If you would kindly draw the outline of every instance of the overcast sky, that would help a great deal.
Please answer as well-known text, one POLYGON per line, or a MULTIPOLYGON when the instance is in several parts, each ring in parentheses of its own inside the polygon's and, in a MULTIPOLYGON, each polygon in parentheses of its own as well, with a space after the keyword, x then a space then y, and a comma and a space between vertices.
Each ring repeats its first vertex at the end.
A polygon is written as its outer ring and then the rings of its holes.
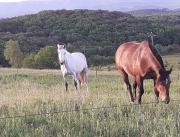
POLYGON ((0 18, 3 18, 16 16, 34 13, 36 13, 43 10, 48 10, 67 9, 94 9, 94 10, 98 9, 114 11, 116 10, 121 11, 127 11, 141 9, 163 8, 167 8, 172 9, 180 8, 180 0, 0 0, 0 18))

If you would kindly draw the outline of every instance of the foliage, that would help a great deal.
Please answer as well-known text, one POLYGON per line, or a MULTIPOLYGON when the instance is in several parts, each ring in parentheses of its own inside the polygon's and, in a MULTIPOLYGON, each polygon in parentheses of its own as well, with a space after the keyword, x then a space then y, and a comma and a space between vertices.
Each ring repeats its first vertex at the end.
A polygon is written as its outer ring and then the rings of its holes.
POLYGON ((164 55, 167 54, 179 53, 180 51, 180 46, 179 46, 175 44, 166 46, 162 46, 161 44, 157 44, 154 46, 159 52, 160 53, 164 55))
POLYGON ((92 56, 97 56, 109 57, 113 58, 116 48, 121 44, 127 41, 141 41, 148 38, 148 33, 152 32, 157 35, 154 39, 155 44, 160 44, 163 46, 174 45, 172 44, 180 45, 180 27, 179 22, 180 18, 179 14, 171 15, 167 15, 161 16, 161 15, 142 17, 135 17, 129 14, 116 11, 112 12, 100 10, 58 10, 54 11, 43 11, 36 14, 29 15, 0 20, 0 47, 0 58, 2 58, 0 63, 4 65, 8 64, 4 61, 2 53, 4 49, 3 44, 11 39, 18 41, 21 50, 24 54, 37 53, 39 50, 47 45, 50 45, 56 47, 57 42, 62 42, 68 45, 67 49, 71 51, 80 51, 85 53, 91 65, 95 63, 89 59, 92 56))
POLYGON ((19 46, 19 43, 16 41, 10 40, 6 42, 5 46, 4 55, 6 60, 8 60, 10 64, 14 67, 20 67, 22 66, 23 52, 22 54, 21 50, 19 46))
POLYGON ((5 61, 4 52, 4 44, 1 40, 0 43, 0 66, 7 66, 8 65, 6 59, 5 61))
POLYGON ((36 65, 35 60, 35 55, 37 54, 34 53, 30 53, 32 54, 28 54, 24 57, 23 62, 23 67, 26 68, 35 68, 36 67, 35 63, 36 65))
POLYGON ((57 50, 53 47, 49 47, 47 46, 41 49, 40 50, 33 58, 33 55, 30 56, 32 57, 30 57, 33 62, 34 59, 35 63, 35 66, 33 67, 41 69, 48 68, 57 68, 58 66, 58 59, 57 50))
POLYGON ((161 9, 143 9, 126 12, 133 15, 134 16, 145 16, 160 15, 176 15, 180 14, 180 10, 178 9, 172 10, 166 9, 168 8, 165 8, 161 9))
POLYGON ((88 62, 92 62, 92 64, 90 65, 96 66, 103 65, 107 65, 113 62, 114 62, 114 58, 110 56, 106 57, 105 56, 95 55, 96 56, 91 56, 87 59, 89 59, 88 62))

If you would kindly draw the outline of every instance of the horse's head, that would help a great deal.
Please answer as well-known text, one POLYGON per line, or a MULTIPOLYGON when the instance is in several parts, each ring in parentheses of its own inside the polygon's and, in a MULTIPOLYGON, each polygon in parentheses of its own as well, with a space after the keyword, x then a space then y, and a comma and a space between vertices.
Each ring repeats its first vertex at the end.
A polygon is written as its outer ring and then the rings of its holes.
POLYGON ((160 97, 163 102, 168 103, 170 102, 169 91, 170 86, 171 82, 170 78, 169 76, 172 71, 172 67, 171 69, 167 71, 168 70, 160 70, 159 73, 160 74, 157 79, 155 87, 156 89, 159 93, 160 97))
POLYGON ((66 52, 65 45, 63 45, 57 44, 58 51, 59 61, 62 66, 65 62, 65 56, 66 52))

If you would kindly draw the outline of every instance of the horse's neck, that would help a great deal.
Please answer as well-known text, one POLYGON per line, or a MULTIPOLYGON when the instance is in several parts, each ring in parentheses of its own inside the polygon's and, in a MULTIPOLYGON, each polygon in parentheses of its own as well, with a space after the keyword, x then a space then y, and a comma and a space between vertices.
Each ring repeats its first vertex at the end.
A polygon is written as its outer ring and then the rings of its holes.
POLYGON ((69 64, 69 61, 72 60, 71 53, 67 51, 66 50, 65 60, 66 64, 69 64))

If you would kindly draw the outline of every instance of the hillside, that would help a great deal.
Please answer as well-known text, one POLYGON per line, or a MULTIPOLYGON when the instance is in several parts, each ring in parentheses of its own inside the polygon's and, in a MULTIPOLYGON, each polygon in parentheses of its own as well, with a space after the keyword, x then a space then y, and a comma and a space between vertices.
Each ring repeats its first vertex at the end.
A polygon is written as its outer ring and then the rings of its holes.
POLYGON ((128 13, 134 16, 138 16, 136 17, 141 16, 147 16, 162 15, 176 15, 180 14, 180 9, 170 10, 166 8, 162 9, 147 9, 135 10, 127 12, 128 13))
POLYGON ((24 55, 34 52, 38 52, 40 48, 47 46, 52 46, 56 47, 57 42, 62 42, 67 44, 68 50, 73 51, 78 51, 85 52, 89 60, 97 59, 97 54, 100 59, 113 59, 114 54, 117 47, 120 44, 127 41, 140 41, 148 38, 148 33, 152 32, 158 36, 154 38, 156 44, 167 45, 175 44, 180 45, 180 15, 166 16, 161 16, 135 17, 129 14, 115 11, 113 12, 98 10, 58 10, 56 11, 43 11, 35 14, 0 20, 0 65, 5 66, 7 63, 3 56, 4 45, 6 41, 11 40, 17 40, 24 55))
MULTIPOLYGON (((145 21, 142 22, 134 17, 128 14, 120 12, 111 12, 99 10, 95 11, 91 10, 62 10, 58 11, 44 11, 37 14, 32 15, 22 16, 14 18, 0 20, 0 38, 1 48, 4 44, 4 42, 10 39, 17 40, 21 46, 21 50, 25 53, 33 52, 37 52, 41 48, 47 45, 55 46, 59 42, 63 42, 68 44, 69 48, 73 50, 82 50, 82 47, 85 47, 96 52, 99 47, 107 47, 112 47, 116 48, 119 44, 125 41, 143 39, 147 36, 143 35, 150 31, 147 26, 149 26, 149 23, 145 21), (137 32, 139 34, 137 37, 137 32)), ((101 56, 114 56, 114 49, 110 53, 108 48, 108 52, 101 52, 106 55, 101 56)))

